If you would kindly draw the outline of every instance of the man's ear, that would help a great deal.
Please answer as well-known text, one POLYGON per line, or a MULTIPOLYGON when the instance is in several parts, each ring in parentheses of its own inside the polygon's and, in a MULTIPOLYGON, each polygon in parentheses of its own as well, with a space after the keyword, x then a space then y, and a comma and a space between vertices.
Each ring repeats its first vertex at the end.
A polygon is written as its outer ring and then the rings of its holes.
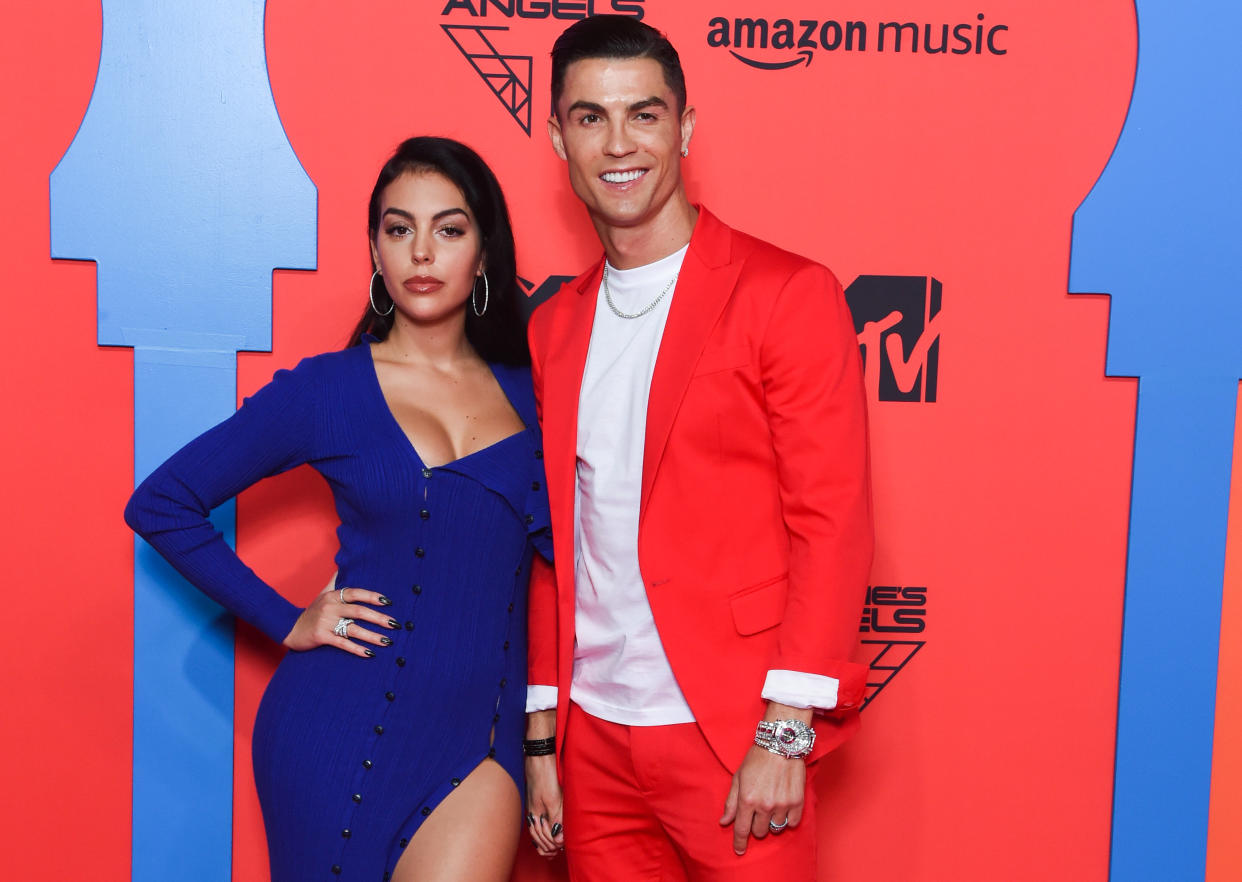
POLYGON ((680 125, 681 133, 681 146, 684 156, 688 151, 690 142, 696 123, 696 109, 692 106, 687 106, 681 115, 680 125))
POLYGON ((567 160, 567 156, 564 145, 560 121, 554 113, 548 118, 547 125, 548 134, 552 143, 553 148, 558 157, 562 160, 567 160))

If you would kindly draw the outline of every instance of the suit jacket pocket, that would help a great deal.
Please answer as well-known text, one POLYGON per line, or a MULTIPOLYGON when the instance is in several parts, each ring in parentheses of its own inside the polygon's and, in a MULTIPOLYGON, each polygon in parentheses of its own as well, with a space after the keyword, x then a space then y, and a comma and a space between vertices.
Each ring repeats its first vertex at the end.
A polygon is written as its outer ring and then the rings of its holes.
POLYGON ((707 349, 702 353, 694 369, 694 377, 731 370, 748 366, 751 360, 751 350, 746 344, 707 349))
POLYGON ((733 594, 730 599, 735 626, 739 634, 748 636, 776 626, 781 623, 784 614, 788 585, 787 574, 779 576, 745 588, 733 594))

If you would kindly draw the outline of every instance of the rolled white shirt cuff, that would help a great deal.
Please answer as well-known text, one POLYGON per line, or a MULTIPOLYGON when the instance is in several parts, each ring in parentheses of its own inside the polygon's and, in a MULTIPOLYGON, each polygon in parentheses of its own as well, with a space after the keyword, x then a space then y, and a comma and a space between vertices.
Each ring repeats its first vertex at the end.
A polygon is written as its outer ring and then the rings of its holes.
MULTIPOLYGON (((830 677, 789 670, 774 669, 769 670, 761 693, 763 699, 799 708, 814 708, 820 711, 828 711, 836 708, 838 699, 839 679, 830 677)), ((528 687, 528 710, 530 689, 547 687, 528 687)))
POLYGON ((557 706, 558 696, 558 688, 554 686, 540 685, 527 685, 526 713, 553 709, 557 706))

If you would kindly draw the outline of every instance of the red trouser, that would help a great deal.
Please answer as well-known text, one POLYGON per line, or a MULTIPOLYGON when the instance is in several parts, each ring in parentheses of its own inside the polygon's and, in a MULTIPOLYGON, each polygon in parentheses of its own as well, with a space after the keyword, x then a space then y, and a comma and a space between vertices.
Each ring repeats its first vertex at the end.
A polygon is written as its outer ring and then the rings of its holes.
POLYGON ((565 844, 571 882, 739 882, 785 878, 802 882, 813 882, 816 870, 816 832, 812 775, 808 774, 805 807, 800 826, 760 840, 750 839, 744 857, 733 853, 733 829, 719 824, 733 775, 718 761, 695 723, 646 727, 619 725, 593 717, 571 702, 564 740, 563 756, 565 844))

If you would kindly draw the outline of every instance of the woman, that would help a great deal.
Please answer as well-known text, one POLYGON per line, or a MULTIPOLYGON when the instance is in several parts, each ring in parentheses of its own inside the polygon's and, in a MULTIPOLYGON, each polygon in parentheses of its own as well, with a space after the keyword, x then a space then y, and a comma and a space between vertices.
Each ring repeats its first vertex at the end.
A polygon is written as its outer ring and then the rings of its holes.
POLYGON ((248 399, 235 415, 184 447, 138 487, 126 510, 126 520, 195 585, 289 649, 267 688, 255 722, 252 759, 267 832, 273 882, 328 878, 371 880, 507 880, 520 831, 525 667, 525 593, 534 547, 551 555, 539 438, 516 282, 514 248, 505 201, 493 174, 472 150, 452 140, 424 137, 405 141, 381 170, 370 200, 368 226, 374 269, 368 305, 347 349, 306 359, 248 399), (247 569, 206 520, 210 510, 259 479, 307 462, 329 480, 340 520, 337 588, 325 589, 304 611, 289 603, 247 569))

